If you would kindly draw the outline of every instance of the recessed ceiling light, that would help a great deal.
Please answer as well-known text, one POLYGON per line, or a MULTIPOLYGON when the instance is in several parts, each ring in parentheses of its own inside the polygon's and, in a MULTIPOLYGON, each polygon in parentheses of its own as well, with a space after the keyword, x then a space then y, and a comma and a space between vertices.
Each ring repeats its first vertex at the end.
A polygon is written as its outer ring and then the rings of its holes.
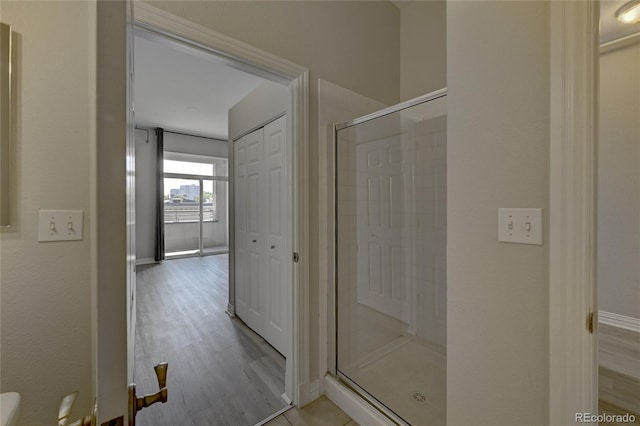
POLYGON ((616 12, 616 16, 619 21, 626 24, 632 24, 640 22, 640 0, 633 0, 625 5, 616 12))

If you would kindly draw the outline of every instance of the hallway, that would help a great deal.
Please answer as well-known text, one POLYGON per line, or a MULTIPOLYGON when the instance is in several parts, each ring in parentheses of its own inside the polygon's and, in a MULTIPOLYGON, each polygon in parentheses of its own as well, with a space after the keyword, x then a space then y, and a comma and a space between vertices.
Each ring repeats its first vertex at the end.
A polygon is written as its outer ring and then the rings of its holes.
POLYGON ((139 266, 137 274, 137 316, 135 358, 135 378, 139 395, 156 392, 158 387, 152 366, 164 361, 169 363, 167 382, 169 395, 167 404, 157 404, 138 413, 136 422, 142 426, 155 426, 253 425, 283 408, 286 404, 280 397, 284 390, 285 359, 259 336, 238 319, 229 317, 225 312, 228 299, 228 254, 170 260, 159 264, 139 266))

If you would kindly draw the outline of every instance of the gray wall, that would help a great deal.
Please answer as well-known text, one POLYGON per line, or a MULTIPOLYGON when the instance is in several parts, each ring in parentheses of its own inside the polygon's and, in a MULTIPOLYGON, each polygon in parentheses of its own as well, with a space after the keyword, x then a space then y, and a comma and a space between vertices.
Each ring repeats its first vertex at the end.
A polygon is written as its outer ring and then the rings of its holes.
POLYGON ((548 235, 544 233, 542 246, 499 243, 497 239, 497 208, 502 207, 542 207, 544 228, 548 228, 549 182, 549 96, 550 90, 549 3, 542 1, 505 2, 477 1, 450 1, 447 7, 448 151, 447 275, 448 294, 447 375, 447 424, 452 425, 542 425, 548 423, 549 320, 548 301, 548 235))
POLYGON ((135 198, 136 220, 136 258, 138 263, 145 263, 153 260, 155 253, 155 220, 156 218, 155 205, 156 156, 157 150, 156 136, 155 131, 136 130, 135 135, 136 144, 135 147, 135 179, 136 191, 135 198))
MULTIPOLYGON (((236 140, 247 132, 262 126, 279 115, 288 112, 290 96, 287 88, 279 84, 266 81, 254 90, 230 109, 229 114, 229 140, 236 140)), ((230 146, 230 152, 234 151, 230 146)))
POLYGON ((169 152, 176 152, 192 154, 218 157, 227 158, 228 154, 228 147, 227 142, 203 137, 198 137, 164 131, 164 151, 169 152))
POLYGON ((430 1, 412 1, 402 2, 401 12, 400 39, 400 100, 407 100, 442 88, 447 85, 446 66, 447 51, 446 38, 446 0, 432 0, 430 1))
POLYGON ((601 310, 640 319, 640 107, 640 40, 631 45, 619 45, 617 49, 602 54, 600 60, 600 119, 598 159, 598 303, 601 310))

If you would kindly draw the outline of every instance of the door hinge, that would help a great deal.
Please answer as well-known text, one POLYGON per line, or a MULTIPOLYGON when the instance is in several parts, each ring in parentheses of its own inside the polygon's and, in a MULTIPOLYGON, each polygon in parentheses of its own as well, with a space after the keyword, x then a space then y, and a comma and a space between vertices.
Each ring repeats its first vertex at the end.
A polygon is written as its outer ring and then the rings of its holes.
POLYGON ((298 263, 299 261, 299 254, 296 252, 294 252, 293 255, 293 262, 298 263))
POLYGON ((587 319, 587 327, 591 335, 594 331, 594 312, 590 312, 587 319))

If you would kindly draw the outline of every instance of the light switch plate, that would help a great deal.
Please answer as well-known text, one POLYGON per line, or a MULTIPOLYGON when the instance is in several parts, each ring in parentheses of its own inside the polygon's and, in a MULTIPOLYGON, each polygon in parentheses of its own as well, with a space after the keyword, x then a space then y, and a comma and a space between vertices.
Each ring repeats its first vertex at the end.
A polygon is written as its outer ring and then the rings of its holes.
POLYGON ((504 242, 526 244, 542 245, 542 209, 538 208, 498 208, 498 240, 504 242))
POLYGON ((82 240, 83 236, 83 211, 79 210, 39 210, 39 224, 38 241, 42 242, 51 241, 59 241, 82 240))

